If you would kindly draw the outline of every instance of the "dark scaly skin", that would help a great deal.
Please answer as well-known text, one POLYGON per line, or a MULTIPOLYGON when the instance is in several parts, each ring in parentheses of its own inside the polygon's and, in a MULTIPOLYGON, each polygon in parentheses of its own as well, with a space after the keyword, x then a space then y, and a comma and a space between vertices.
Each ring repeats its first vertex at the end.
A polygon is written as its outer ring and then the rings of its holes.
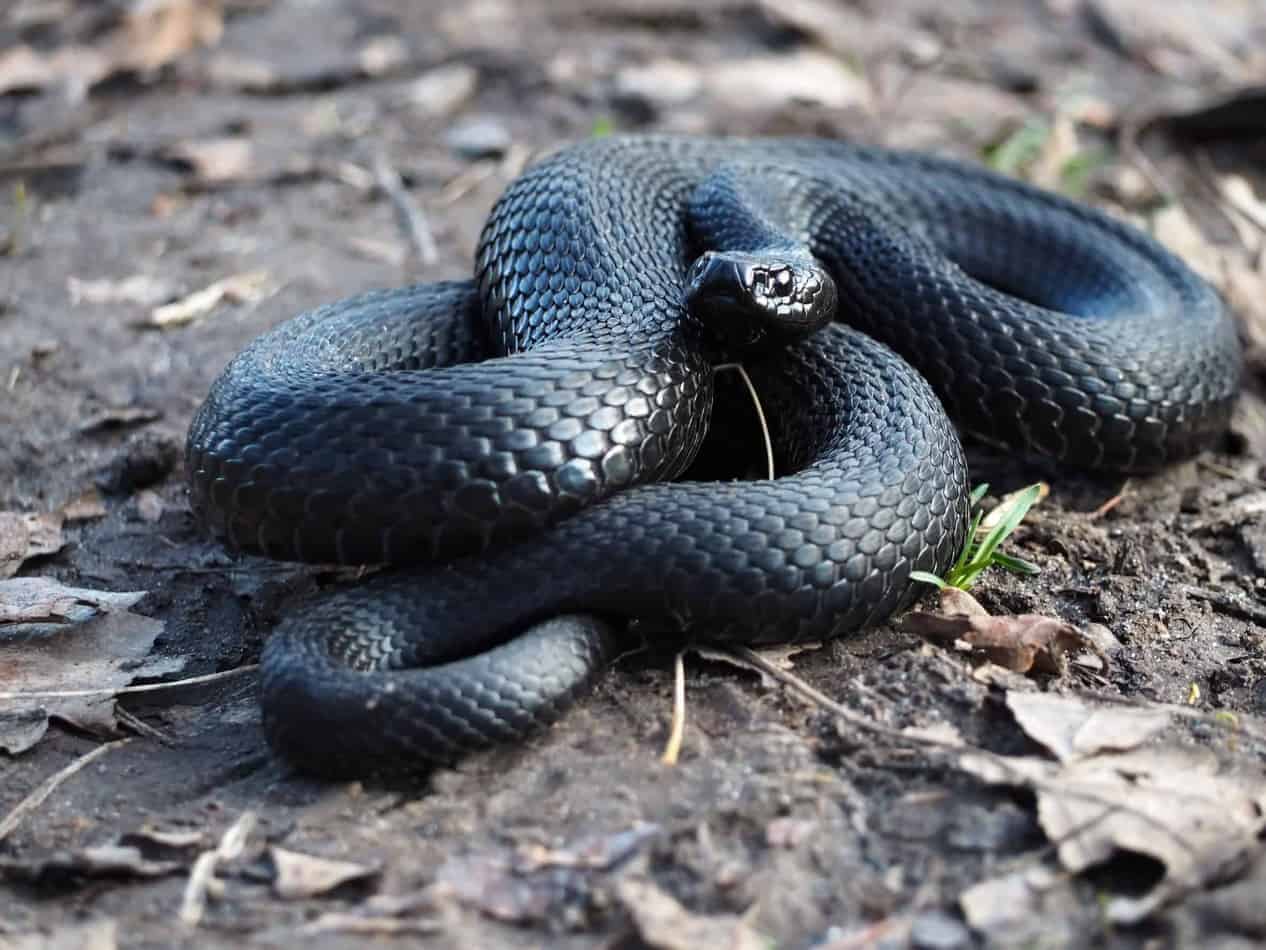
POLYGON ((744 356, 770 412, 783 476, 772 482, 657 485, 684 472, 701 445, 713 399, 712 364, 728 357, 684 305, 686 269, 702 251, 750 250, 752 214, 770 213, 771 230, 825 264, 839 291, 839 316, 893 347, 924 375, 962 426, 986 438, 1085 465, 1140 472, 1194 452, 1223 427, 1238 384, 1239 351, 1232 323, 1211 290, 1151 240, 1101 214, 978 170, 945 161, 816 141, 717 142, 682 139, 602 139, 559 152, 513 184, 491 214, 478 254, 477 282, 413 288, 333 304, 265 335, 226 370, 191 426, 188 451, 194 511, 230 545, 287 559, 452 563, 386 575, 319 600, 284 621, 263 654, 264 720, 273 746, 306 770, 341 774, 439 761, 552 719, 622 645, 620 636, 588 612, 648 619, 679 636, 757 641, 838 635, 881 619, 911 596, 910 570, 943 571, 963 540, 967 478, 955 435, 926 385, 899 360, 858 334, 835 327, 797 345, 744 356), (727 175, 738 187, 692 202, 727 175), (725 195, 754 195, 745 215, 725 195))

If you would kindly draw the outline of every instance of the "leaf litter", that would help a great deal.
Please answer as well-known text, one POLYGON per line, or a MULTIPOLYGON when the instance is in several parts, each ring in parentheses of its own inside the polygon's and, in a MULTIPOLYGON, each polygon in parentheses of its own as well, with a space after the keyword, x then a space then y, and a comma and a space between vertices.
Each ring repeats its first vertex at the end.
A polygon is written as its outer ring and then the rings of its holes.
POLYGON ((109 592, 67 587, 49 578, 20 578, 0 581, 0 670, 5 671, 4 683, 17 688, 0 694, 0 748, 14 756, 34 746, 45 733, 52 717, 91 733, 107 736, 118 734, 114 692, 141 677, 151 677, 179 671, 186 664, 183 658, 150 655, 155 641, 164 628, 162 621, 129 611, 146 592, 109 592))
MULTIPOLYGON (((1211 750, 1171 744, 1149 744, 1167 725, 1167 714, 1159 710, 1103 707, 1074 698, 1037 695, 1008 695, 1007 702, 1025 732, 1053 752, 1057 759, 967 753, 957 761, 960 768, 989 784, 1026 788, 1036 795, 1038 820, 1065 871, 1081 873, 1125 853, 1148 856, 1160 864, 1164 875, 1142 896, 1112 894, 1105 903, 1106 918, 1115 924, 1137 924, 1174 899, 1233 877, 1248 865, 1266 828, 1266 775, 1245 768, 1225 769, 1211 750)), ((982 925, 989 917, 989 902, 999 894, 1026 895, 1031 910, 1038 910, 1042 888, 1028 869, 982 882, 965 892, 960 901, 970 920, 982 925)))

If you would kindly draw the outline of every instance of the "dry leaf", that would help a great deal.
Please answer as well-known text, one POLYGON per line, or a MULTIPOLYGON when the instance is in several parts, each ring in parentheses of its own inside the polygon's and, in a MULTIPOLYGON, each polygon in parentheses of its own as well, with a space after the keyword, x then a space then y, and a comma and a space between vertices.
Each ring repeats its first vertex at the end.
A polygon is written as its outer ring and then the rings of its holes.
POLYGON ((47 51, 19 44, 0 55, 0 94, 16 90, 39 90, 62 84, 82 92, 119 73, 130 71, 148 73, 170 63, 199 46, 214 46, 222 35, 223 19, 219 0, 148 0, 124 6, 119 23, 92 46, 69 44, 47 51))
POLYGON ((184 666, 184 658, 149 656, 153 643, 164 627, 161 621, 127 611, 145 592, 116 593, 67 588, 47 578, 23 578, 0 583, 0 670, 6 670, 5 682, 15 688, 0 694, 0 747, 14 755, 31 747, 43 736, 50 718, 56 717, 86 731, 110 735, 116 731, 114 690, 137 679, 176 671, 184 666), (47 695, 91 690, 91 695, 47 695))
POLYGON ((267 271, 259 270, 236 274, 218 281, 175 302, 158 307, 151 312, 149 319, 138 325, 145 327, 155 327, 163 329, 186 325, 210 313, 222 303, 257 302, 276 290, 267 271))
POLYGON ((1199 749, 1150 747, 1116 755, 1097 755, 1062 764, 1037 758, 966 755, 959 760, 960 767, 988 783, 1029 788, 1037 795, 1039 821, 1065 868, 1075 873, 1106 861, 1120 850, 1151 856, 1165 867, 1165 876, 1142 897, 1115 896, 1106 903, 1107 919, 1118 924, 1137 924, 1168 901, 1240 871, 1257 847, 1257 838, 1266 828, 1266 782, 1261 774, 1243 775, 1220 773, 1214 756, 1199 749))
POLYGON ((714 947, 729 950, 763 950, 769 945, 767 940, 736 915, 705 916, 690 912, 669 895, 650 882, 626 879, 617 884, 616 897, 629 915, 640 939, 653 950, 695 950, 714 947))
POLYGON ((1106 665, 1107 659, 1091 639, 1070 624, 1055 618, 1038 615, 1014 615, 992 616, 986 614, 976 601, 955 588, 945 588, 942 592, 942 613, 914 612, 902 619, 901 628, 942 644, 961 644, 1001 667, 1019 673, 1034 671, 1059 675, 1065 671, 1067 654, 1073 651, 1094 653, 1106 665))
POLYGON ((318 857, 290 851, 275 846, 268 850, 275 870, 273 885, 274 891, 281 899, 301 899, 326 894, 349 882, 366 880, 380 874, 380 869, 345 861, 318 857))
POLYGON ((857 108, 866 109, 870 107, 871 89, 865 79, 847 69, 840 59, 818 51, 804 50, 790 55, 764 56, 722 61, 702 77, 708 94, 725 106, 742 112, 773 110, 795 103, 809 103, 833 109, 857 108))
POLYGON ((176 163, 182 167, 187 167, 200 184, 218 184, 252 179, 255 169, 253 143, 246 136, 227 136, 209 139, 180 142, 160 150, 156 156, 163 161, 176 163))
POLYGON ((1063 763, 1104 752, 1127 751, 1136 748, 1156 736, 1169 725, 1170 715, 1161 709, 1093 705, 1076 698, 1047 693, 1007 693, 1006 701, 1018 723, 1028 736, 1043 745, 1063 763))
POLYGON ((1052 946, 1060 944, 1051 930, 1053 921, 1069 920, 1080 902, 1067 875, 1042 865, 1035 865, 977 883, 960 894, 959 902, 967 922, 972 928, 996 940, 1000 946, 1044 945, 1048 940, 1052 946))
POLYGON ((0 581, 0 624, 81 621, 90 618, 100 612, 121 611, 131 607, 146 595, 147 591, 115 592, 67 587, 50 578, 33 577, 4 580, 0 581))
MULTIPOLYGON (((31 558, 56 554, 65 544, 62 532, 64 517, 62 512, 44 513, 22 513, 0 510, 0 579, 10 578, 31 558)), ((0 621, 3 621, 3 608, 0 604, 0 621)))
POLYGON ((119 279, 83 279, 73 276, 67 277, 67 287, 72 305, 77 306, 82 303, 98 304, 129 303, 145 306, 152 306, 171 298, 175 288, 169 281, 142 274, 138 274, 119 279))
POLYGON ((100 518, 106 515, 107 511, 99 491, 93 487, 85 491, 62 507, 61 512, 65 522, 69 523, 100 518))

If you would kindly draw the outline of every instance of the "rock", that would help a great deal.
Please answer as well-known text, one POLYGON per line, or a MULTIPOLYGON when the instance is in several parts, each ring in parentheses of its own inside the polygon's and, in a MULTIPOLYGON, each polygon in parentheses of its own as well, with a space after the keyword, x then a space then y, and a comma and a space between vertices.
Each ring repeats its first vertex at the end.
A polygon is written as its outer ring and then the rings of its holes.
POLYGON ((807 103, 834 109, 867 108, 870 104, 870 89, 864 78, 848 70, 840 59, 818 52, 806 50, 791 55, 755 57, 719 64, 708 73, 705 80, 709 94, 725 107, 735 111, 769 111, 795 103, 807 103))
POLYGON ((642 65, 624 68, 617 73, 614 80, 614 95, 621 104, 663 109, 684 104, 698 96, 703 89, 704 83, 698 69, 687 63, 670 59, 661 59, 642 65))
POLYGON ((958 918, 943 911, 934 909, 923 912, 912 921, 910 936, 910 945, 921 950, 953 950, 957 948, 970 946, 972 942, 970 931, 958 918))
POLYGON ((451 115, 475 94, 479 81, 479 72, 473 67, 462 64, 454 64, 429 70, 405 86, 404 97, 409 106, 422 114, 433 117, 451 115))
POLYGON ((477 160, 487 158, 497 158, 505 154, 512 142, 510 133, 503 123, 496 118, 485 116, 477 116, 457 122, 444 133, 445 144, 458 156, 470 160, 477 160))

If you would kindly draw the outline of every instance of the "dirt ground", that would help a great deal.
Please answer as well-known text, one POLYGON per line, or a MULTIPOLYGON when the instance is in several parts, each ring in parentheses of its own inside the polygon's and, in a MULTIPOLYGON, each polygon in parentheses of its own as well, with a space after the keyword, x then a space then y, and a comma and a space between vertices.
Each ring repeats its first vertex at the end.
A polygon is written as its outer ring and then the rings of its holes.
POLYGON ((25 751, 0 755, 0 947, 357 946, 367 941, 440 947, 1252 947, 1266 942, 1262 783, 1266 761, 1266 432, 1260 351, 1266 319, 1265 94, 1266 15, 1255 2, 824 0, 536 0, 236 0, 148 4, 15 0, 0 11, 0 485, 1 549, 18 575, 93 591, 148 591, 132 608, 84 609, 56 628, 0 625, 0 690, 32 690, 22 664, 60 635, 89 645, 46 680, 57 689, 105 687, 92 712, 54 716, 0 707, 0 740, 26 734, 25 751), (673 700, 672 656, 628 659, 548 734, 409 781, 327 784, 294 776, 264 745, 251 667, 272 624, 329 573, 226 554, 192 525, 181 468, 182 434, 214 376, 256 334, 305 308, 370 288, 468 274, 482 218, 507 181, 537 154, 589 134, 648 129, 712 133, 817 134, 923 148, 983 161, 1133 216, 1216 280, 1236 308, 1250 356, 1246 394, 1222 446, 1151 478, 1091 477, 970 447, 974 478, 999 494, 1042 479, 1051 490, 1010 545, 1043 569, 1035 579, 988 572, 975 593, 991 613, 1053 616, 1084 630, 1098 646, 1057 674, 1012 672, 892 626, 790 657, 791 671, 846 708, 849 719, 748 668, 687 657, 687 732, 679 764, 660 764, 673 700), (111 699, 114 687, 239 670, 235 675, 111 699), (1041 771, 1041 779, 989 778, 1001 758, 1041 771), (1090 761, 1103 765, 1088 798, 1069 776, 1090 761), (104 646, 103 619, 129 646, 125 661, 104 646), (1111 803, 1079 825, 1078 806, 1111 803))

